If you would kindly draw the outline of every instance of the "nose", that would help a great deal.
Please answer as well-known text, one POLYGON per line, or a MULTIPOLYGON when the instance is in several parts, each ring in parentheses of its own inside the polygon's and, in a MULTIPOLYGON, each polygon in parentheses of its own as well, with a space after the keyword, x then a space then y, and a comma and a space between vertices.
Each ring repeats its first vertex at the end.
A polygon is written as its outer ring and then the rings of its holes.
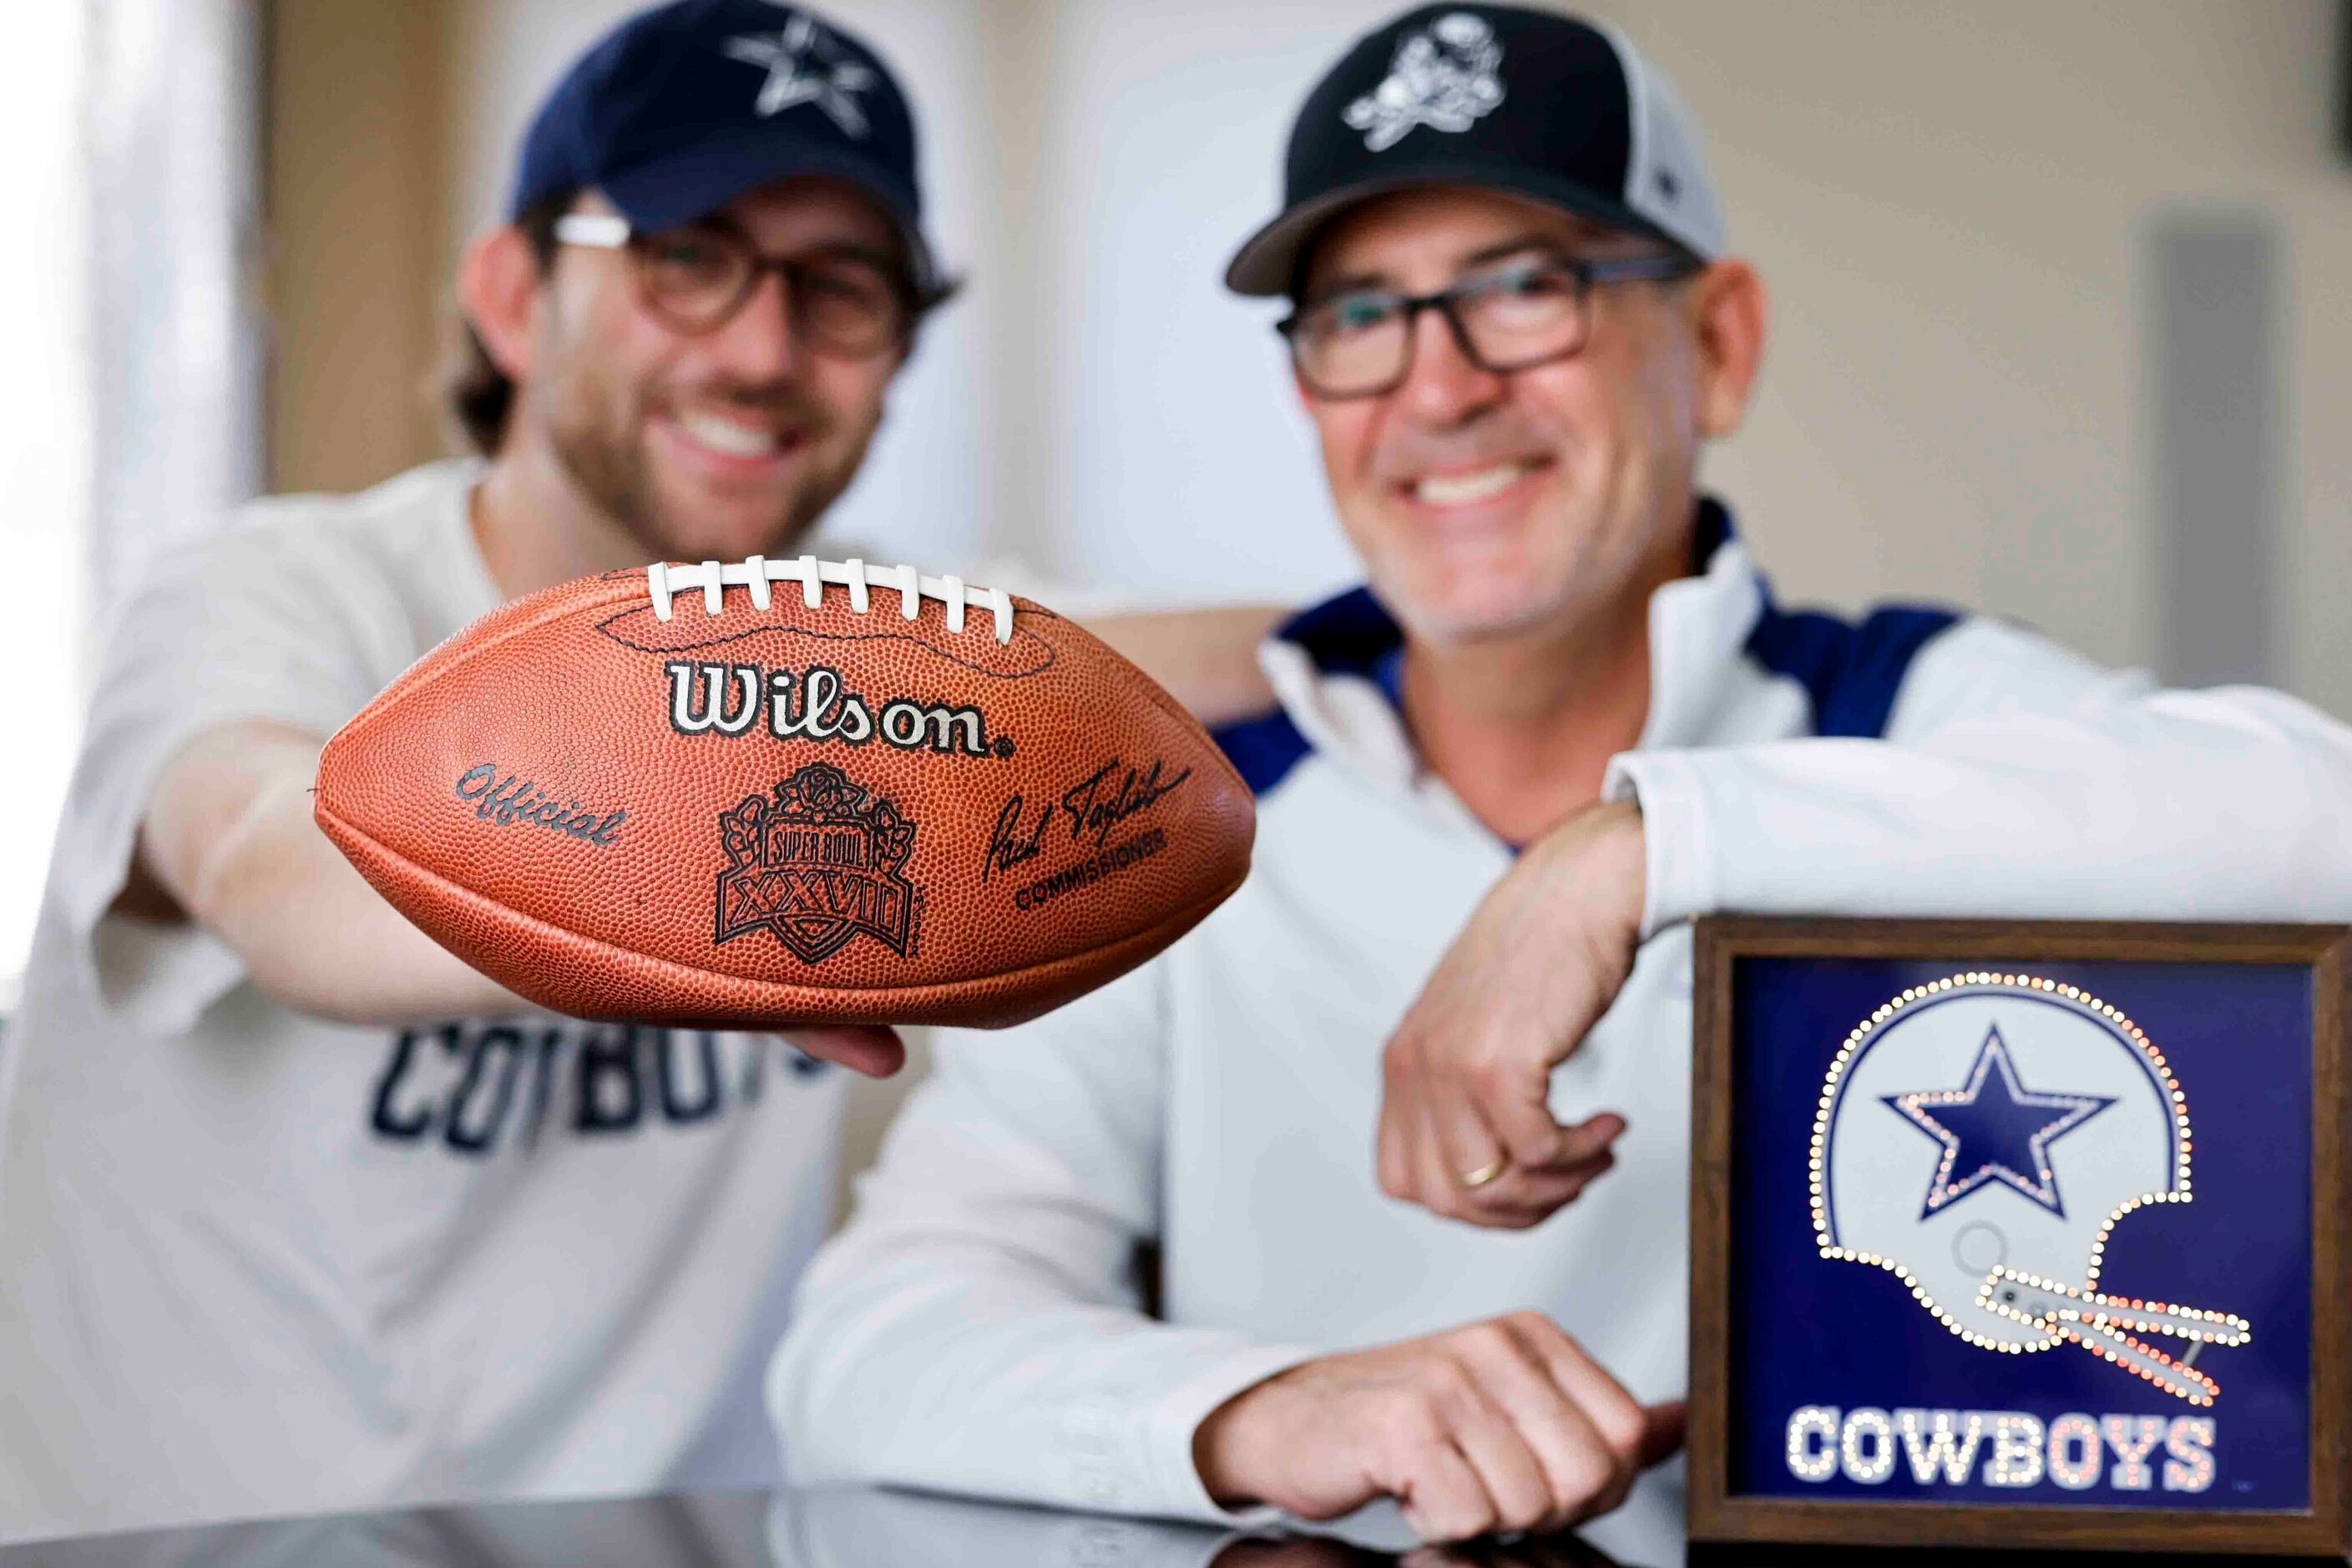
POLYGON ((716 368, 734 379, 750 384, 768 384, 790 378, 796 369, 801 352, 794 329, 789 285, 782 275, 772 271, 760 276, 751 295, 727 321, 702 340, 700 345, 716 368))
POLYGON ((1431 309, 1421 311, 1413 326, 1412 363, 1406 380, 1396 394, 1402 406, 1415 421, 1434 426, 1452 426, 1466 422, 1496 403, 1505 394, 1504 377, 1479 366, 1470 359, 1441 310, 1431 309))

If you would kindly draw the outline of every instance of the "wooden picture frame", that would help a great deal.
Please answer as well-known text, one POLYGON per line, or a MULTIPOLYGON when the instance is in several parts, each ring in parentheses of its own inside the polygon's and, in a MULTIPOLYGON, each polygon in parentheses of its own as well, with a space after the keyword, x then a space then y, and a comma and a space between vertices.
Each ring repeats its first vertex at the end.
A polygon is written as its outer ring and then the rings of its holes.
POLYGON ((1688 1500, 1693 1542, 2107 1549, 2342 1556, 2347 1545, 2347 1363, 2346 1005, 2352 932, 2341 927, 1717 918, 1696 923, 1695 960, 1688 1500), (2223 1297, 2248 1291, 2268 1306, 2252 1323, 2186 1292, 2158 1300, 2152 1258, 2223 1297), (2030 1272, 2088 1224, 2095 1240, 2077 1280, 2030 1272), (2017 1393, 2036 1378, 2077 1402, 2053 1416, 2017 1393), (2095 1212, 2152 1168, 2172 1184, 2095 1212), (2196 1143, 2188 1117, 2207 1100, 2218 1147, 2196 1143), (2238 1070, 2268 1057, 2297 1064, 2271 1078, 2238 1070), (2147 1289, 2147 1301, 2097 1292, 2103 1265, 2114 1290, 2147 1289), (2308 1299, 2290 1239, 2307 1237, 2308 1299), (1803 1089, 1815 1106, 1808 1129, 1791 1127, 1803 1089), (1972 1302, 1948 1285, 1987 1271, 1972 1302), (1825 1393, 1820 1403, 1791 1404, 1811 1377, 1825 1393), (2150 1451, 2146 1423, 2168 1421, 2165 1444, 2150 1451), (2032 1035, 2038 1059, 2000 1035, 2032 1035), (1797 1194, 1811 1223, 1794 1236, 1797 1194))

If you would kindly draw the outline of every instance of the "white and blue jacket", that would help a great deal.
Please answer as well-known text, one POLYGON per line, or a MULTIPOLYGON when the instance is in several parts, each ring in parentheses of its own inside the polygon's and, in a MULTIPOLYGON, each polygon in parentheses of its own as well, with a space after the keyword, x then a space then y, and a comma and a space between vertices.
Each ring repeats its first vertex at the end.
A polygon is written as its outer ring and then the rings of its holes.
MULTIPOLYGON (((1707 911, 2309 920, 2352 919, 2352 732, 2272 691, 2161 692, 2141 673, 2104 671, 2025 629, 1927 609, 1883 609, 1856 623, 1779 610, 1719 506, 1706 506, 1699 572, 1660 589, 1650 605, 1653 704, 1638 746, 1612 762, 1607 792, 1640 797, 1650 850, 1643 947, 1619 999, 1553 1080, 1562 1117, 1623 1112, 1616 1168, 1563 1212, 1527 1233, 1472 1229, 1383 1198, 1372 1173, 1382 1044, 1511 852, 1418 763, 1394 701, 1402 633, 1370 594, 1355 591, 1292 619, 1263 653, 1281 710, 1220 736, 1259 795, 1255 860, 1245 885, 1194 932, 1146 967, 1035 1023, 1003 1034, 948 1036, 861 1188, 858 1213, 814 1265, 768 1389, 793 1470, 1134 1513, 1218 1519, 1190 1458, 1197 1422, 1241 1388, 1303 1359, 1531 1308, 1550 1315, 1645 1402, 1675 1396, 1685 1384, 1691 917, 1707 911), (1131 1262, 1145 1239, 1161 1243, 1162 1321, 1144 1317, 1131 1262)), ((1679 1550, 1680 1476, 1655 1472, 1594 1539, 1641 1558, 1679 1550)))

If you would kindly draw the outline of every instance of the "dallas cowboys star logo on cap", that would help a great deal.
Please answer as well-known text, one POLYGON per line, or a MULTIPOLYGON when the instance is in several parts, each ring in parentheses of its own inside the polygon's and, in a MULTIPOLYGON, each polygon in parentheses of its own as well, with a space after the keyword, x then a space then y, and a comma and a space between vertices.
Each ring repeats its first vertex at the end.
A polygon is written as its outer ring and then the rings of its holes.
POLYGON ((821 26, 811 16, 796 14, 778 33, 740 36, 728 39, 723 47, 728 58, 763 68, 768 73, 755 101, 755 112, 763 120, 801 102, 814 102, 847 137, 861 140, 866 136, 869 124, 855 96, 874 86, 874 73, 856 61, 824 58, 833 55, 821 26))
POLYGON ((2006 1045, 1996 1026, 1988 1032, 1965 1086, 1958 1090, 1927 1090, 1882 1097, 1885 1102, 1942 1146, 1943 1152, 1921 1211, 1922 1220, 1993 1181, 2005 1185, 2063 1219, 2064 1213, 2048 1146, 2116 1102, 2112 1097, 2028 1092, 2019 1080, 2006 1045))

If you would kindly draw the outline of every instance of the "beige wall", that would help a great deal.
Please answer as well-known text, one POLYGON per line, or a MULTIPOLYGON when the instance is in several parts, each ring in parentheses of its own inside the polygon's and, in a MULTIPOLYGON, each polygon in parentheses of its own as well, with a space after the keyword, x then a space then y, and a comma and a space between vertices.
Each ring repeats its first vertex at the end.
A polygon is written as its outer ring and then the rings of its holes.
POLYGON ((2341 461, 2352 448, 2352 162, 2333 146, 2341 6, 2326 0, 1982 0, 1939 5, 1606 0, 1683 87, 1706 127, 1739 244, 1760 261, 1778 295, 1777 338, 1755 424, 1714 467, 1787 586, 1851 605, 1885 591, 1942 595, 2021 616, 2107 659, 2147 658, 2157 645, 2143 376, 2143 293, 2134 249, 2150 216, 2176 204, 2237 203, 2268 212, 2285 238, 2289 293, 2283 602, 2294 611, 2285 679, 2340 711, 2352 711, 2352 643, 2334 590, 2352 559, 2352 494, 2341 461))
POLYGON ((447 271, 448 150, 440 128, 448 5, 436 0, 275 0, 270 9, 268 201, 271 232, 267 278, 272 336, 270 446, 272 488, 280 490, 356 489, 438 452, 440 419, 432 384, 440 349, 447 271))

